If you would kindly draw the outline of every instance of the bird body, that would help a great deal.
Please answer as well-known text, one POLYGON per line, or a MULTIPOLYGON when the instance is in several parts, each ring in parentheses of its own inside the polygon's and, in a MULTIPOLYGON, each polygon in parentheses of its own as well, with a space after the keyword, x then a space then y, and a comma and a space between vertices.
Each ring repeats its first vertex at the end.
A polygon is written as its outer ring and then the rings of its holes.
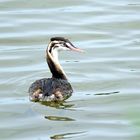
POLYGON ((70 83, 66 80, 54 78, 43 78, 45 79, 41 79, 34 82, 29 89, 30 96, 30 100, 49 101, 64 100, 65 100, 71 96, 73 91, 73 90, 70 83))
POLYGON ((38 80, 37 79, 34 83, 33 82, 29 88, 29 99, 32 101, 61 101, 65 100, 71 96, 73 91, 71 84, 68 82, 67 77, 65 73, 58 60, 58 52, 62 50, 68 50, 81 51, 81 50, 75 47, 69 40, 62 37, 54 37, 50 39, 50 42, 47 48, 46 53, 46 60, 52 74, 52 78, 45 78, 38 80))

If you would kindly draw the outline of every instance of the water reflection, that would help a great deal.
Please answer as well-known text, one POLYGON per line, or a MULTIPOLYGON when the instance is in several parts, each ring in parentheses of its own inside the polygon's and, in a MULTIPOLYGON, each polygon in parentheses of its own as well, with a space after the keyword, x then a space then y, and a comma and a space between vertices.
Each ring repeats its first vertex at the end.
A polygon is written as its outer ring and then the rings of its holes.
POLYGON ((120 93, 119 91, 113 91, 115 92, 111 92, 101 93, 97 93, 93 95, 108 95, 120 93))
POLYGON ((46 106, 53 107, 59 109, 66 109, 70 108, 74 106, 74 104, 70 104, 64 101, 62 102, 43 102, 45 101, 39 103, 46 106))
POLYGON ((45 116, 45 120, 46 119, 53 121, 76 121, 74 119, 67 117, 53 116, 45 116))
POLYGON ((87 132, 84 131, 82 132, 77 132, 71 133, 57 134, 53 136, 50 137, 50 138, 55 140, 56 139, 62 139, 71 138, 78 135, 79 136, 81 136, 77 134, 82 134, 87 132))

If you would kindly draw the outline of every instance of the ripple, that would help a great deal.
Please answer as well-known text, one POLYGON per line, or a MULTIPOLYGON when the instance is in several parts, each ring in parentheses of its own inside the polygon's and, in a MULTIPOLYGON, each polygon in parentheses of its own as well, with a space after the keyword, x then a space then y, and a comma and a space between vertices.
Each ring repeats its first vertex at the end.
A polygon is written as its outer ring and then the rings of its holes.
POLYGON ((76 132, 72 133, 58 134, 50 137, 50 138, 55 140, 56 139, 63 139, 76 137, 81 136, 80 134, 84 134, 86 132, 76 132), (78 135, 79 136, 77 136, 77 135, 78 135))
POLYGON ((45 120, 46 119, 53 121, 76 121, 74 119, 67 117, 53 116, 45 116, 45 120))

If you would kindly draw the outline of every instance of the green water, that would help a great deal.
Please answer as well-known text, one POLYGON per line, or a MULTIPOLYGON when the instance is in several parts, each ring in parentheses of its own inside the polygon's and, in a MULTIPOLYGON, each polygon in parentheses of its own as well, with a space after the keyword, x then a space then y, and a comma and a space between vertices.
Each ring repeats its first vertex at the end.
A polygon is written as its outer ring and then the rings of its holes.
POLYGON ((116 1, 110 0, 105 0, 101 1, 95 0, 60 0, 62 1, 54 0, 29 0, 1 0, 0 3, 0 88, 0 140, 42 140, 59 139, 82 140, 139 140, 140 138, 140 75, 140 0, 120 0, 116 1), (75 91, 72 97, 62 104, 43 104, 30 102, 28 96, 28 88, 33 81, 46 77, 52 77, 45 61, 45 50, 51 36, 61 36, 69 38, 75 46, 83 49, 86 53, 80 53, 64 52, 60 54, 60 61, 75 91))

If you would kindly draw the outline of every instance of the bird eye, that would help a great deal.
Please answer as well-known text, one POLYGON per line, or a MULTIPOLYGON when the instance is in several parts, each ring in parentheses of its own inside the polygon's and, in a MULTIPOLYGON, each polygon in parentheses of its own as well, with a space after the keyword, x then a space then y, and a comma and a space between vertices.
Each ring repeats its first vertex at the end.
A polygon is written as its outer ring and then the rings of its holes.
POLYGON ((69 48, 68 43, 64 43, 64 46, 67 48, 69 48))

